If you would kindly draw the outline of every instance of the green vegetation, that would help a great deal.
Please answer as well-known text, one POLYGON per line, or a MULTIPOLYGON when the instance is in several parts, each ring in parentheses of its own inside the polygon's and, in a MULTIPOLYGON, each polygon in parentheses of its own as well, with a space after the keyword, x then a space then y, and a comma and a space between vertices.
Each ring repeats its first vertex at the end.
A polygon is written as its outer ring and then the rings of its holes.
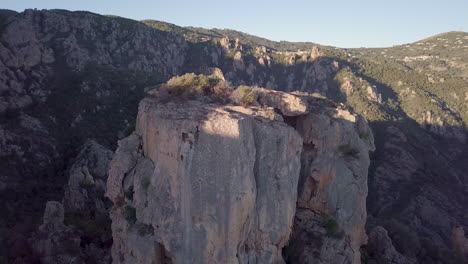
POLYGON ((359 137, 362 139, 366 140, 369 139, 370 135, 370 133, 368 132, 361 132, 360 134, 359 132, 359 137))
POLYGON ((107 214, 98 214, 93 217, 87 216, 89 215, 84 215, 80 212, 72 212, 70 213, 66 213, 64 223, 69 226, 73 226, 82 231, 89 237, 95 240, 99 240, 103 236, 110 235, 111 221, 107 214))
POLYGON ((77 243, 77 241, 70 239, 72 238, 68 238, 60 242, 62 244, 65 251, 68 255, 75 256, 79 256, 81 251, 79 243, 77 243))
POLYGON ((131 124, 125 129, 124 134, 124 136, 127 137, 131 135, 135 130, 135 124, 131 124))
POLYGON ((151 182, 149 177, 144 177, 143 179, 142 177, 141 183, 141 187, 145 190, 147 190, 151 182))
POLYGON ((279 41, 281 42, 273 41, 238 31, 229 29, 209 29, 194 27, 181 27, 170 23, 154 20, 143 20, 141 22, 151 27, 162 31, 175 33, 183 36, 186 40, 194 43, 208 40, 215 41, 220 39, 226 36, 233 40, 238 38, 243 45, 254 46, 264 46, 273 49, 283 51, 309 50, 314 46, 318 45, 310 42, 297 42, 279 41))
POLYGON ((218 36, 216 36, 212 34, 201 31, 195 31, 188 28, 181 27, 173 24, 161 21, 153 20, 142 20, 141 22, 153 28, 161 31, 175 33, 185 37, 185 39, 190 42, 196 43, 208 38, 214 38, 218 36))
POLYGON ((421 259, 420 263, 434 263, 453 264, 457 264, 466 263, 466 259, 459 253, 452 250, 442 248, 433 241, 424 237, 422 240, 421 238, 421 243, 423 250, 420 251, 419 255, 419 259, 421 259))
POLYGON ((428 77, 423 73, 401 69, 399 66, 389 63, 381 64, 361 59, 356 61, 361 68, 363 74, 381 82, 384 85, 391 88, 397 95, 396 99, 404 112, 413 119, 419 120, 423 114, 429 111, 435 116, 444 118, 447 123, 453 125, 458 123, 458 117, 452 113, 452 109, 458 110, 465 122, 468 122, 468 116, 466 112, 468 108, 465 104, 460 104, 459 98, 463 97, 466 84, 461 78, 444 76, 444 82, 434 83, 430 82, 428 77))
POLYGON ((359 154, 359 150, 354 147, 351 144, 347 143, 349 144, 345 144, 338 146, 338 150, 343 156, 348 157, 352 157, 357 158, 358 154, 359 154))
MULTIPOLYGON (((421 117, 428 112, 434 117, 440 117, 444 123, 453 126, 462 126, 468 123, 468 105, 465 100, 468 74, 468 59, 464 39, 462 44, 456 44, 467 36, 467 32, 451 32, 411 44, 385 49, 333 49, 321 46, 321 63, 328 68, 331 61, 339 60, 340 72, 329 74, 327 96, 350 106, 357 112, 365 116, 374 128, 379 124, 385 126, 406 120, 422 122, 421 117), (367 89, 370 85, 382 94, 382 102, 369 99, 367 89), (345 92, 342 86, 347 82, 353 83, 352 92, 345 92)), ((138 103, 145 95, 145 87, 157 85, 168 79, 164 76, 129 69, 127 60, 118 61, 112 66, 90 62, 82 69, 74 72, 68 71, 59 56, 52 69, 56 74, 47 84, 51 91, 46 104, 39 104, 31 110, 25 109, 25 113, 40 118, 50 132, 50 137, 59 142, 68 142, 57 148, 76 149, 84 138, 95 138, 104 145, 114 147, 117 140, 116 131, 122 131, 128 120, 133 123, 138 103), (66 130, 70 125, 74 128, 66 130)), ((150 32, 166 36, 177 34, 190 41, 187 62, 181 70, 185 72, 213 64, 208 52, 223 36, 228 36, 232 41, 238 38, 243 46, 242 55, 245 63, 258 66, 258 59, 253 56, 255 46, 261 45, 275 51, 309 50, 316 45, 312 43, 275 42, 233 30, 220 29, 186 28, 159 21, 149 20, 142 22, 153 28, 150 32)), ((8 237, 4 231, 19 226, 25 233, 36 231, 45 200, 59 200, 64 182, 51 172, 45 172, 29 183, 14 189, 5 189, 0 196, 2 201, 10 201, 1 223, 2 237, 8 237), (29 199, 29 203, 18 203, 18 197, 29 199), (18 221, 18 211, 29 215, 18 221)), ((240 83, 264 83, 273 76, 278 88, 283 89, 287 84, 287 76, 293 74, 296 88, 304 74, 306 60, 298 55, 295 65, 289 65, 288 59, 293 55, 268 51, 272 64, 267 67, 257 67, 253 77, 241 71, 235 72, 234 79, 240 83)), ((174 96, 220 95, 227 98, 232 92, 231 86, 213 76, 192 74, 174 77, 163 86, 174 96)), ((457 257, 448 251, 439 248, 430 241, 420 240, 410 228, 393 219, 386 226, 398 250, 410 254, 423 251, 420 247, 425 248, 430 259, 445 260, 456 263, 457 257)), ((123 31, 118 40, 126 41, 145 25, 129 19, 113 16, 106 17, 86 12, 72 12, 61 10, 53 10, 58 13, 73 17, 79 16, 96 17, 98 25, 105 25, 104 32, 96 31, 98 35, 105 35, 117 28, 123 31)), ((88 219, 78 214, 66 216, 66 222, 95 235, 110 225, 107 219, 88 219)), ((254 104, 257 98, 251 86, 239 86, 237 90, 244 105, 254 104)), ((329 236, 339 235, 339 226, 333 218, 323 218, 322 223, 329 236)), ((79 45, 93 53, 96 49, 96 42, 78 32, 76 36, 79 45)), ((231 72, 232 58, 237 50, 231 48, 216 66, 231 72)), ((357 157, 359 150, 347 143, 337 148, 344 157, 357 157)), ((0 10, 0 35, 10 19, 16 12, 0 10)), ((123 212, 127 221, 133 225, 136 221, 136 209, 126 205, 123 212)), ((132 186, 123 193, 128 202, 134 200, 134 191, 132 186)), ((139 235, 151 234, 151 226, 139 225, 139 235)), ((80 186, 94 192, 92 181, 83 181, 80 186)), ((142 178, 140 186, 146 190, 150 185, 150 178, 142 178)), ((135 125, 129 125, 124 132, 127 137, 134 131, 135 125)), ((323 238, 311 232, 311 237, 321 245, 323 238)), ((371 134, 361 132, 360 138, 367 139, 371 134)), ((304 88, 312 92, 318 83, 304 88)), ((75 153, 66 153, 66 160, 75 153)), ((405 127, 404 133, 408 136, 409 128, 405 127)))
POLYGON ((154 227, 153 229, 152 225, 148 224, 139 223, 136 228, 137 228, 137 231, 140 236, 153 235, 154 235, 154 227))
POLYGON ((241 102, 242 104, 247 105, 252 105, 256 100, 256 95, 253 90, 253 88, 249 86, 241 85, 234 91, 240 96, 241 102))
POLYGON ((136 220, 136 209, 134 207, 127 205, 126 205, 123 210, 123 213, 124 217, 129 224, 131 225, 135 224, 136 220))
POLYGON ((218 84, 221 80, 214 75, 208 76, 200 74, 201 75, 197 75, 193 73, 189 73, 181 76, 176 76, 172 78, 164 85, 160 88, 167 88, 168 92, 172 95, 178 96, 185 95, 205 95, 211 93, 211 89, 218 84))
POLYGON ((308 240, 313 244, 315 248, 319 249, 323 246, 324 240, 323 235, 322 235, 319 233, 311 231, 308 231, 307 234, 308 240))
POLYGON ((75 139, 86 138, 95 138, 99 143, 111 148, 115 147, 118 137, 117 131, 122 131, 122 128, 127 126, 128 122, 135 123, 135 118, 137 114, 137 106, 140 100, 146 96, 145 87, 159 84, 165 79, 157 74, 152 74, 109 66, 99 65, 95 63, 88 63, 80 72, 67 72, 60 75, 60 79, 50 84, 54 92, 48 97, 48 103, 40 105, 28 114, 43 120, 45 127, 57 127, 61 129, 55 136, 62 142, 69 142, 80 143, 75 139), (61 128, 69 127, 71 123, 75 127, 65 134, 61 128), (78 115, 82 115, 80 121, 74 123, 78 115), (54 120, 42 117, 53 116, 54 120))
POLYGON ((221 97, 226 98, 230 96, 232 94, 233 90, 230 85, 226 82, 220 82, 212 88, 212 93, 221 97))
POLYGON ((390 111, 385 100, 381 103, 375 102, 368 99, 367 88, 371 84, 361 78, 357 77, 350 67, 345 67, 338 72, 329 83, 329 87, 335 87, 335 89, 340 91, 340 94, 336 94, 331 96, 334 100, 343 102, 352 107, 357 112, 364 115, 368 121, 396 120, 398 118, 392 113, 395 111, 390 111), (346 85, 351 87, 352 91, 342 91, 346 85))
POLYGON ((131 186, 125 191, 124 190, 124 195, 126 199, 131 201, 133 200, 134 190, 133 185, 131 186))
POLYGON ((16 11, 8 10, 4 9, 0 9, 0 37, 1 35, 7 26, 10 18, 18 14, 16 11))
POLYGON ((387 229, 389 236, 392 240, 395 247, 398 251, 406 255, 413 256, 419 251, 421 246, 419 240, 417 236, 409 227, 395 219, 391 219, 384 224, 385 229, 387 229))
POLYGON ((330 216, 326 215, 323 215, 321 219, 321 226, 325 228, 327 232, 327 236, 337 238, 342 238, 344 234, 340 229, 338 224, 334 218, 330 216))
POLYGON ((94 186, 94 182, 92 180, 88 179, 83 179, 79 184, 80 188, 82 188, 88 190, 94 186))

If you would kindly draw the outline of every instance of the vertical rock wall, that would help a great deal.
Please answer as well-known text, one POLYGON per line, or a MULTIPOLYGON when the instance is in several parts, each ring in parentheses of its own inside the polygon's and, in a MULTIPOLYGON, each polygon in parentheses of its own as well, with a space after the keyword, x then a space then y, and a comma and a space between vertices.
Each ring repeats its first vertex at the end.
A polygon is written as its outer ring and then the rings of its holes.
POLYGON ((214 104, 188 100, 184 102, 165 102, 150 97, 140 103, 136 133, 122 140, 112 162, 106 195, 115 203, 111 213, 114 242, 112 253, 114 263, 284 263, 288 261, 292 263, 340 263, 344 262, 359 263, 359 247, 367 242, 364 228, 366 213, 368 151, 373 150, 372 135, 364 119, 333 103, 306 95, 292 94, 255 89, 258 99, 257 106, 247 107, 214 104))

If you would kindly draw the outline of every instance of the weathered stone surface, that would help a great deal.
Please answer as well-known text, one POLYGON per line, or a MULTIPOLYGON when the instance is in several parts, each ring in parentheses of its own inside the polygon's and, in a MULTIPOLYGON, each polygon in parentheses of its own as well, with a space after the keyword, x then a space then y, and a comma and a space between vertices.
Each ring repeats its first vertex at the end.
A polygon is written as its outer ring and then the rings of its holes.
MULTIPOLYGON (((282 250, 287 244, 289 253, 302 249, 293 244, 305 245, 310 241, 299 236, 306 228, 297 221, 302 217, 311 228, 320 231, 326 243, 305 250, 320 251, 322 260, 356 262, 359 258, 359 247, 367 242, 364 227, 366 210, 368 151, 373 149, 372 136, 363 140, 359 139, 359 131, 364 130, 372 135, 364 119, 328 101, 309 96, 278 93, 275 98, 261 101, 264 108, 208 104, 197 101, 175 102, 161 102, 155 94, 140 103, 136 133, 119 142, 119 147, 111 164, 107 195, 115 203, 111 213, 114 242, 112 253, 114 263, 164 263, 168 260, 174 263, 284 263, 282 250), (339 226, 337 230, 325 230, 321 221, 326 217, 333 217, 339 226), (357 152, 343 154, 338 151, 340 144, 353 144, 357 152), (284 119, 274 113, 274 109, 284 115, 284 119), (310 184, 312 177, 317 183, 315 187, 310 184), (300 173, 302 186, 297 186, 300 173), (306 215, 315 210, 315 217, 306 215), (289 107, 290 101, 299 103, 289 107), (313 113, 307 113, 304 109, 312 109, 313 113)), ((308 263, 317 260, 313 255, 302 258, 295 258, 297 254, 289 254, 289 261, 304 260, 308 263)), ((259 88, 253 88, 256 93, 268 92, 259 88)))
POLYGON ((64 207, 60 202, 51 201, 47 202, 43 218, 43 223, 29 241, 33 249, 34 256, 40 259, 42 263, 111 263, 110 248, 112 241, 112 237, 110 232, 109 201, 104 197, 109 163, 112 157, 113 152, 89 139, 82 147, 69 170, 69 180, 64 193, 64 207))
POLYGON ((94 141, 90 140, 84 144, 70 169, 68 183, 65 189, 64 198, 64 206, 67 211, 79 211, 90 215, 94 215, 98 213, 108 213, 102 196, 105 192, 107 178, 108 168, 113 155, 113 152, 100 145, 94 141))
POLYGON ((287 93, 268 90, 263 88, 256 88, 255 93, 258 99, 257 99, 260 104, 272 107, 280 110, 283 115, 288 116, 294 116, 303 115, 307 113, 307 103, 303 101, 301 97, 297 96, 287 93))
POLYGON ((301 175, 298 194, 297 210, 293 234, 290 241, 290 245, 286 250, 286 255, 291 263, 360 263, 359 248, 368 241, 365 231, 367 186, 367 169, 370 163, 368 152, 375 150, 372 134, 364 119, 339 106, 320 104, 315 103, 308 115, 298 116, 293 123, 304 140, 304 146, 301 162, 301 175))
POLYGON ((295 130, 283 123, 246 114, 233 108, 216 105, 203 105, 194 101, 179 105, 171 103, 160 105, 150 99, 145 99, 140 105, 137 127, 137 134, 123 140, 112 163, 107 195, 117 204, 112 211, 114 241, 113 258, 115 263, 146 263, 162 256, 157 247, 137 247, 142 244, 159 245, 174 263, 248 263, 283 263, 281 252, 289 237, 295 211, 296 195, 300 166, 299 162, 302 140, 295 130), (131 153, 139 153, 136 164, 123 168, 118 157, 135 156, 131 153), (130 223, 123 216, 134 209, 136 222, 130 223), (132 188, 134 192, 132 200, 125 199, 124 190, 132 188), (138 234, 139 227, 152 231, 147 234, 138 234), (142 150, 138 152, 137 137, 141 137, 142 150), (133 149, 123 149, 127 145, 132 145, 133 149), (123 180, 121 171, 127 175, 123 180), (132 256, 129 252, 138 252, 132 256))

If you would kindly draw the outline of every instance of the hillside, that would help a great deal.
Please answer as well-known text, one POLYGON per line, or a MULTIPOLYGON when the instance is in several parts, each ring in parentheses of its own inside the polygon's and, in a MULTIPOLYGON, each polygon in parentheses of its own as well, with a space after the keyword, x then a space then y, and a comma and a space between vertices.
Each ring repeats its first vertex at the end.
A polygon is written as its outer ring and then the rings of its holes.
MULTIPOLYGON (((368 180, 367 221, 368 245, 361 248, 363 263, 391 263, 383 251, 399 259, 399 263, 461 263, 466 254, 464 230, 468 230, 468 162, 467 126, 468 119, 468 32, 449 32, 410 44, 385 48, 342 49, 309 43, 277 42, 232 30, 183 27, 155 20, 135 21, 125 18, 62 10, 27 10, 20 13, 0 10, 0 198, 4 203, 4 212, 0 218, 0 262, 32 262, 36 256, 28 241, 40 224, 46 201, 64 201, 65 224, 80 235, 84 246, 92 248, 85 257, 95 260, 101 256, 110 256, 110 227, 108 213, 111 207, 103 195, 107 172, 92 162, 95 158, 86 156, 90 153, 108 161, 108 152, 116 150, 116 141, 131 133, 134 127, 138 104, 148 91, 175 76, 193 72, 222 76, 231 87, 242 85, 264 87, 271 90, 314 93, 316 97, 325 97, 347 105, 367 119, 375 137, 376 152, 372 154, 368 180), (94 205, 97 213, 91 217, 68 205, 83 200, 94 205), (88 174, 97 180, 77 181, 88 174), (90 172, 79 174, 76 168, 85 168, 90 172), (394 247, 381 241, 393 242, 394 247)), ((315 253, 326 248, 315 240, 312 246, 315 253)), ((373 136, 368 133, 359 135, 363 140, 373 136)))

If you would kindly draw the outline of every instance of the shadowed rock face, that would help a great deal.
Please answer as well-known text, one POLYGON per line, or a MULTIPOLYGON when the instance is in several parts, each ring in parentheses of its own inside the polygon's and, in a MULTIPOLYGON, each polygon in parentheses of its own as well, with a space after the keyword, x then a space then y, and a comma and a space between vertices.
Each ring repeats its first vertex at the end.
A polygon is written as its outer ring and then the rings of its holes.
POLYGON ((33 249, 40 261, 40 263, 82 263, 83 261, 80 255, 81 251, 79 234, 74 230, 64 225, 64 209, 61 203, 54 201, 47 202, 43 218, 43 223, 31 239, 33 249))
POLYGON ((107 174, 110 161, 112 158, 113 152, 93 141, 89 141, 84 144, 69 171, 69 180, 64 192, 64 206, 66 211, 71 212, 79 212, 83 215, 90 216, 94 216, 98 214, 107 214, 107 210, 102 195, 105 191, 105 183, 107 179, 107 174))
POLYGON ((43 264, 68 263, 111 263, 110 248, 113 242, 110 230, 110 220, 109 216, 110 202, 104 196, 106 185, 109 164, 114 153, 94 141, 89 140, 81 147, 78 155, 69 169, 69 181, 64 190, 63 204, 56 201, 47 201, 43 217, 43 223, 28 241, 33 252, 34 258, 22 261, 28 263, 38 261, 43 264))
MULTIPOLYGON (((136 133, 122 140, 111 164, 106 195, 115 203, 111 213, 114 243, 112 253, 114 263, 278 263, 302 261, 311 264, 315 257, 301 258, 295 252, 309 240, 301 235, 311 225, 325 232, 316 234, 337 247, 324 249, 317 245, 308 250, 322 251, 319 257, 331 257, 336 254, 343 255, 342 260, 359 264, 359 248, 366 240, 364 229, 366 210, 368 151, 373 149, 372 139, 361 140, 358 135, 360 130, 370 131, 364 120, 333 103, 306 95, 295 95, 271 91, 270 101, 279 102, 283 106, 301 101, 305 107, 291 118, 274 115, 275 109, 281 113, 281 108, 272 108, 259 102, 260 107, 246 107, 191 101, 166 103, 154 98, 147 98, 140 103, 136 133), (327 217, 337 225, 333 232, 340 232, 341 236, 331 237, 321 222, 308 221, 308 227, 304 227, 300 222, 305 212, 314 212, 314 216, 307 220, 320 220, 327 217), (344 141, 354 147, 353 157, 347 157, 338 150, 344 141), (282 250, 289 244, 287 252, 282 250)), ((267 91, 256 88, 257 95, 267 91)))
POLYGON ((390 263, 413 264, 417 261, 407 258, 398 252, 394 247, 391 240, 388 236, 388 232, 381 226, 376 226, 369 235, 369 252, 372 252, 373 255, 371 257, 375 258, 379 263, 390 263))

